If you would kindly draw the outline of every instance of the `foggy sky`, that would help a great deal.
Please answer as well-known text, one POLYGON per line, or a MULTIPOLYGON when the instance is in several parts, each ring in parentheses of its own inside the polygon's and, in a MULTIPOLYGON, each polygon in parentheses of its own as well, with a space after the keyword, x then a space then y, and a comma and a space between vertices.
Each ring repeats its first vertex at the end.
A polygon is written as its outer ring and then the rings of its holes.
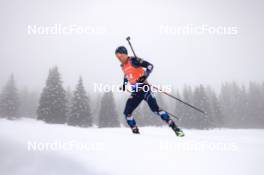
POLYGON ((120 45, 128 46, 125 39, 129 35, 136 51, 138 56, 154 64, 154 71, 150 79, 155 84, 173 84, 176 88, 185 84, 196 85, 202 83, 218 87, 222 81, 232 81, 244 82, 253 81, 264 81, 263 41, 264 37, 263 30, 263 2, 256 0, 248 0, 244 1, 228 0, 217 1, 211 0, 188 0, 126 1, 70 0, 66 1, 60 0, 0 0, 0 88, 4 84, 11 73, 15 75, 19 87, 26 86, 31 89, 41 89, 44 85, 50 67, 57 65, 63 77, 64 85, 74 87, 81 74, 87 87, 94 83, 120 83, 122 79, 122 73, 117 60, 114 55, 115 48, 120 45), (101 26, 106 29, 106 33, 93 35, 46 36, 36 35, 28 35, 27 27, 34 24, 43 25, 60 24, 64 25, 101 26), (165 25, 174 26, 184 26, 189 24, 198 25, 206 24, 212 26, 238 26, 238 34, 231 36, 207 35, 165 35, 160 33, 160 26, 165 25))

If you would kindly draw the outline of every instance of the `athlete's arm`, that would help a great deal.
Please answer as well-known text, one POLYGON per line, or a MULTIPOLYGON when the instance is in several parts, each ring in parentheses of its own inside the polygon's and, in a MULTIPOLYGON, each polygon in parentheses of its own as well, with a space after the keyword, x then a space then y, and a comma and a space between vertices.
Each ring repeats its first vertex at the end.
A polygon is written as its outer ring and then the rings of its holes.
POLYGON ((140 58, 132 58, 132 63, 136 66, 140 66, 144 68, 145 68, 145 70, 144 75, 141 76, 138 81, 139 82, 143 83, 148 77, 152 71, 154 67, 153 64, 149 63, 149 62, 144 60, 140 58))
POLYGON ((149 76, 152 71, 154 67, 153 64, 150 63, 146 61, 141 59, 141 64, 140 65, 145 68, 146 68, 144 75, 146 76, 146 78, 149 76))

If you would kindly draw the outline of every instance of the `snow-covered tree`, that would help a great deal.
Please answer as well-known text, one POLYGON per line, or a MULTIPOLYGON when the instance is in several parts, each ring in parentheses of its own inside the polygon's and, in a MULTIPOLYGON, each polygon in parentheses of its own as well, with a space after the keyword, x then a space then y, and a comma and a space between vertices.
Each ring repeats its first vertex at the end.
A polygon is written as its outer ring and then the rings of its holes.
POLYGON ((23 117, 36 118, 36 112, 38 105, 39 95, 35 92, 29 91, 25 86, 19 93, 20 104, 19 107, 19 115, 23 117))
POLYGON ((87 127, 92 126, 92 119, 91 112, 89 104, 89 100, 86 93, 85 88, 84 89, 82 78, 80 78, 77 86, 73 96, 72 101, 70 116, 68 123, 70 125, 76 126, 87 127))
POLYGON ((72 103, 73 93, 70 87, 68 86, 66 90, 66 101, 67 99, 66 107, 67 105, 67 110, 66 114, 67 120, 68 121, 71 115, 71 111, 72 103))
POLYGON ((113 94, 112 92, 108 92, 104 94, 102 98, 100 112, 99 110, 98 127, 102 128, 103 127, 120 127, 120 123, 117 112, 116 111, 114 99, 113 94))
POLYGON ((211 127, 223 127, 223 115, 220 103, 218 98, 216 94, 212 88, 208 86, 206 89, 206 93, 209 99, 210 106, 211 118, 212 122, 210 123, 211 127))
POLYGON ((15 80, 13 75, 11 75, 0 96, 0 116, 4 118, 13 119, 17 118, 18 116, 19 101, 18 92, 16 86, 15 80))
MULTIPOLYGON (((185 106, 181 103, 177 101, 174 101, 175 107, 174 114, 180 119, 176 121, 177 124, 182 127, 187 127, 188 118, 183 115, 185 115, 184 110, 185 112, 185 106)), ((180 93, 178 89, 174 94, 177 98, 182 99, 183 99, 183 98, 180 93)))
POLYGON ((237 83, 234 82, 230 83, 226 83, 222 85, 219 99, 220 101, 223 114, 224 118, 224 127, 238 128, 246 123, 245 119, 247 118, 246 113, 247 110, 248 112, 248 107, 246 94, 246 90, 241 87, 237 84, 237 83))
POLYGON ((193 117, 194 121, 194 127, 198 129, 207 129, 212 127, 212 119, 209 99, 205 91, 205 89, 203 85, 199 85, 201 86, 195 88, 193 95, 193 105, 206 112, 208 114, 206 115, 205 115, 197 111, 193 111, 196 112, 193 117))
POLYGON ((64 87, 63 89, 61 77, 57 67, 53 67, 55 68, 50 69, 47 81, 46 82, 46 86, 43 90, 39 101, 39 106, 37 110, 38 119, 44 121, 48 123, 66 123, 67 115, 66 117, 67 109, 67 102, 64 87))
MULTIPOLYGON (((181 120, 181 124, 182 123, 184 127, 189 128, 194 128, 196 125, 196 120, 195 111, 187 106, 179 102, 178 103, 177 102, 179 108, 181 109, 179 110, 182 115, 180 116, 181 120)), ((188 103, 193 104, 193 91, 191 87, 186 85, 185 84, 182 94, 182 96, 180 96, 184 101, 188 103)), ((177 115, 177 110, 176 113, 177 115)))
POLYGON ((248 121, 248 126, 251 127, 258 127, 256 128, 264 127, 264 92, 261 85, 257 83, 251 82, 249 86, 248 95, 248 114, 246 118, 247 123, 248 121))

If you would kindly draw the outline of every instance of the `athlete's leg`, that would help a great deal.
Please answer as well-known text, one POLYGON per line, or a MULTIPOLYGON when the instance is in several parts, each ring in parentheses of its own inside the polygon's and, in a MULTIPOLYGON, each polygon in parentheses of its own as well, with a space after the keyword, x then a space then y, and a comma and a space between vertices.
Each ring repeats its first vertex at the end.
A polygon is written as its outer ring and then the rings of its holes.
POLYGON ((162 120, 166 122, 169 126, 170 127, 171 127, 176 134, 178 136, 183 137, 184 135, 183 131, 180 129, 170 117, 167 112, 159 108, 158 104, 157 103, 156 99, 153 95, 151 91, 150 91, 146 93, 145 96, 144 100, 148 103, 149 106, 152 111, 160 116, 162 120))
POLYGON ((132 94, 127 101, 126 104, 124 112, 124 114, 126 118, 128 125, 132 128, 136 126, 136 122, 133 116, 132 115, 133 111, 136 109, 143 99, 145 97, 141 94, 143 93, 138 92, 133 94, 132 94))
POLYGON ((159 108, 158 103, 157 105, 157 101, 155 97, 151 91, 150 91, 146 92, 146 93, 144 97, 144 99, 148 104, 148 105, 152 111, 153 112, 160 116, 162 120, 166 122, 169 126, 171 126, 175 125, 174 121, 171 119, 167 112, 166 112, 159 108))

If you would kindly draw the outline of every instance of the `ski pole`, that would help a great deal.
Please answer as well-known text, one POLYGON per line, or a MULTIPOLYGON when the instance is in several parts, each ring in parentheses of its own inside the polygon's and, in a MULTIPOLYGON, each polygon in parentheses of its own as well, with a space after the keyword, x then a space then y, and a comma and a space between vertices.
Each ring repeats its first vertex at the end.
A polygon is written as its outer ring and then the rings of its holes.
POLYGON ((201 112, 201 113, 205 114, 207 113, 202 110, 184 101, 174 96, 173 95, 161 90, 158 88, 152 85, 149 85, 152 87, 162 93, 180 102, 196 110, 197 111, 201 112))
POLYGON ((136 54, 134 50, 130 41, 130 37, 129 35, 126 39, 128 42, 132 51, 134 56, 137 58, 136 54))
MULTIPOLYGON (((182 103, 196 110, 197 111, 198 111, 203 114, 206 115, 206 114, 207 113, 202 110, 186 102, 185 102, 182 100, 164 91, 159 90, 158 88, 152 85, 149 86, 151 86, 155 89, 168 96, 176 100, 177 100, 182 103)), ((134 50, 132 45, 130 41, 130 37, 129 36, 125 39, 127 40, 132 51, 134 56, 137 58, 137 57, 134 50)))

